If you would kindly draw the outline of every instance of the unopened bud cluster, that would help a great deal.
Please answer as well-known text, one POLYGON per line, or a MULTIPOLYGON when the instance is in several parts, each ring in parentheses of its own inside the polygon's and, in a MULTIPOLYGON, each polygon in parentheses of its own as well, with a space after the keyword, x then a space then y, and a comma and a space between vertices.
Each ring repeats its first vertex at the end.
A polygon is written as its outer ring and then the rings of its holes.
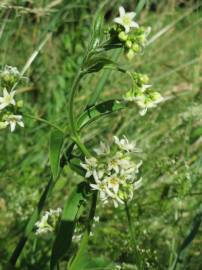
POLYGON ((116 207, 120 204, 132 199, 134 191, 141 186, 141 179, 138 180, 139 169, 142 163, 142 161, 133 162, 132 157, 133 153, 139 151, 136 147, 135 142, 129 142, 125 136, 121 139, 115 136, 114 137, 114 143, 110 146, 106 144, 101 143, 99 148, 95 149, 94 150, 97 155, 97 158, 93 157, 89 158, 85 158, 85 163, 81 163, 81 165, 86 171, 86 178, 94 179, 90 182, 90 187, 94 190, 98 190, 99 192, 101 201, 105 204, 113 201, 114 206, 116 207))
POLYGON ((132 74, 130 71, 129 75, 131 76, 133 84, 131 89, 127 92, 123 98, 127 101, 133 101, 137 104, 140 109, 139 113, 141 114, 139 115, 145 115, 145 114, 149 108, 153 108, 154 107, 163 100, 162 96, 157 92, 152 89, 152 85, 147 84, 149 80, 148 76, 144 74, 133 72, 132 74))
POLYGON ((12 89, 15 84, 20 78, 20 74, 16 67, 12 67, 6 65, 3 70, 0 71, 0 82, 1 86, 0 95, 0 129, 3 129, 9 126, 12 133, 15 129, 17 124, 21 127, 25 127, 24 126, 22 115, 16 114, 18 108, 22 106, 22 101, 20 101, 16 102, 15 97, 16 91, 12 90, 12 89))
POLYGON ((55 231, 58 221, 62 211, 61 208, 57 208, 56 210, 50 209, 50 210, 45 212, 43 216, 42 216, 40 221, 36 222, 36 224, 35 224, 37 228, 36 233, 38 235, 42 235, 55 231))
POLYGON ((115 18, 114 21, 116 24, 109 31, 111 38, 113 41, 121 43, 123 48, 124 48, 126 55, 126 57, 130 60, 132 60, 134 56, 138 53, 142 51, 142 50, 146 44, 147 40, 147 36, 148 36, 151 30, 151 28, 150 27, 146 28, 142 27, 139 26, 138 23, 133 20, 135 16, 135 12, 125 12, 125 9, 122 7, 119 8, 120 17, 115 18))

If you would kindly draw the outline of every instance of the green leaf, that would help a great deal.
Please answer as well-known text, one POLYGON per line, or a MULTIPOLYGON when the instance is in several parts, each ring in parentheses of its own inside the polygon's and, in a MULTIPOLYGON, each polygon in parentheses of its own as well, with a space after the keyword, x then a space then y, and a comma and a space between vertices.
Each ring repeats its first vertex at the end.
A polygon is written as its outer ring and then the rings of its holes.
POLYGON ((103 102, 97 105, 93 106, 88 109, 86 109, 84 113, 80 116, 77 122, 77 126, 79 130, 88 124, 89 124, 93 122, 99 118, 105 116, 109 114, 120 110, 126 108, 126 107, 125 103, 117 100, 108 100, 110 101, 103 102))
POLYGON ((86 260, 87 257, 88 259, 87 248, 88 240, 89 236, 87 232, 86 231, 81 242, 78 252, 69 269, 70 270, 78 270, 78 269, 82 270, 87 269, 86 267, 88 266, 89 260, 86 260))
POLYGON ((91 47, 94 48, 100 43, 100 39, 102 36, 103 30, 102 32, 103 22, 103 14, 99 11, 96 15, 94 19, 93 28, 92 39, 91 43, 91 47))
POLYGON ((81 183, 80 183, 68 198, 65 204, 62 215, 57 234, 53 245, 50 264, 50 270, 54 270, 59 262, 69 250, 72 242, 72 238, 74 231, 77 215, 79 213, 81 214, 80 210, 82 205, 84 204, 86 196, 88 190, 88 186, 87 183, 83 182, 81 183))
POLYGON ((63 133, 57 130, 55 130, 51 133, 50 138, 49 156, 51 169, 53 177, 53 179, 56 179, 58 177, 59 173, 59 165, 61 149, 63 144, 64 138, 64 137, 63 133))
MULTIPOLYGON (((104 87, 106 83, 109 78, 112 71, 113 70, 107 69, 109 70, 104 70, 102 73, 101 79, 99 81, 91 96, 87 107, 90 107, 95 104, 104 88, 104 87)), ((120 55, 121 51, 121 49, 118 49, 114 51, 112 55, 112 59, 113 61, 117 61, 120 55)))
POLYGON ((87 63, 84 68, 86 69, 85 73, 91 73, 100 71, 103 67, 108 65, 109 67, 109 65, 117 67, 118 66, 117 63, 116 63, 110 59, 105 57, 97 56, 92 56, 92 57, 87 63))
POLYGON ((73 158, 69 160, 69 165, 71 169, 83 177, 85 177, 85 173, 86 173, 84 169, 80 166, 81 160, 78 158, 73 158))

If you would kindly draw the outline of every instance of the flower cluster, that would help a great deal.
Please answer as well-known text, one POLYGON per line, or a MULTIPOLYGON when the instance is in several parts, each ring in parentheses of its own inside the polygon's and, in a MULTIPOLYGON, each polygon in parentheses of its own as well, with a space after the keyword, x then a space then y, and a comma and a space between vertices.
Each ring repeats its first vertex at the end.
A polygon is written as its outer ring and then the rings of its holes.
POLYGON ((147 36, 148 36, 151 30, 151 28, 150 27, 146 28, 142 27, 139 27, 138 23, 133 20, 135 16, 135 12, 125 12, 124 8, 120 7, 119 9, 120 17, 115 18, 114 21, 117 24, 110 29, 110 34, 113 39, 117 39, 118 37, 118 40, 123 46, 125 50, 126 56, 129 60, 132 60, 135 55, 136 54, 142 51, 142 50, 146 44, 147 40, 147 36))
POLYGON ((45 212, 40 221, 36 222, 36 224, 35 224, 37 228, 36 233, 37 235, 41 235, 49 233, 54 231, 58 222, 58 220, 62 211, 61 208, 57 208, 56 210, 50 209, 50 210, 45 212))
POLYGON ((91 180, 90 187, 94 190, 98 190, 99 192, 101 201, 105 204, 111 201, 113 202, 116 208, 119 204, 122 204, 126 201, 132 199, 133 195, 135 189, 139 188, 142 180, 137 177, 142 161, 136 162, 132 161, 132 153, 139 152, 134 142, 129 142, 125 136, 121 139, 115 136, 114 137, 114 142, 111 147, 103 143, 101 143, 99 148, 94 149, 95 153, 97 154, 97 158, 93 157, 89 158, 85 158, 85 163, 81 163, 81 165, 86 171, 86 178, 91 177, 92 181, 91 180))
POLYGON ((123 98, 127 101, 135 101, 138 106, 140 109, 139 113, 141 114, 139 115, 145 115, 146 111, 147 113, 148 108, 152 108, 154 107, 163 100, 163 97, 157 92, 152 89, 152 85, 147 84, 149 80, 148 76, 144 74, 134 72, 129 74, 132 77, 133 85, 132 87, 126 94, 123 98))
POLYGON ((22 101, 16 102, 15 100, 15 96, 16 92, 12 89, 15 84, 20 78, 20 74, 16 67, 6 66, 0 73, 0 79, 1 87, 3 87, 2 94, 2 96, 0 96, 0 129, 3 129, 9 126, 12 133, 15 129, 17 124, 21 127, 25 127, 24 126, 23 120, 21 115, 15 114, 17 110, 17 108, 22 106, 22 101))

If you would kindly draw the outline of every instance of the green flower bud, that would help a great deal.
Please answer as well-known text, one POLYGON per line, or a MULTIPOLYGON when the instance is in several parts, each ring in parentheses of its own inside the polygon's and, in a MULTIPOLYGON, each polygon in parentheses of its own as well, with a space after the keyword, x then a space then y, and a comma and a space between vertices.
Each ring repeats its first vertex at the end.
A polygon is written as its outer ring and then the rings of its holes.
POLYGON ((145 84, 149 82, 149 78, 148 75, 144 74, 141 74, 140 76, 140 80, 142 84, 145 84))
POLYGON ((129 47, 129 50, 132 46, 133 45, 131 41, 129 40, 127 40, 125 44, 128 49, 129 47))
POLYGON ((4 122, 0 122, 0 130, 6 128, 7 126, 8 125, 4 122))
POLYGON ((128 35, 123 31, 121 31, 118 36, 119 40, 122 41, 126 41, 128 37, 128 35))
POLYGON ((17 107, 22 108, 23 106, 23 100, 19 100, 17 103, 17 107))
POLYGON ((130 61, 132 60, 135 55, 134 51, 131 49, 130 48, 126 54, 127 59, 130 61))
POLYGON ((162 97, 160 93, 156 92, 152 92, 150 95, 150 97, 152 100, 153 101, 161 101, 162 99, 162 97))
POLYGON ((140 51, 140 46, 139 45, 135 43, 134 45, 133 43, 132 50, 135 54, 136 53, 140 51))

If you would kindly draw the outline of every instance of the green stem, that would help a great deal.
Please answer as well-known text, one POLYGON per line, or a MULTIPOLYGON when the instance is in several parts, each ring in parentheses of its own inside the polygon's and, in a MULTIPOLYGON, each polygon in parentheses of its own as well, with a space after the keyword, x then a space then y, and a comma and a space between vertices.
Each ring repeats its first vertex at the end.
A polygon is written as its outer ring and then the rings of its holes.
POLYGON ((88 230, 88 234, 90 234, 91 228, 93 221, 93 220, 95 216, 97 201, 97 196, 98 192, 97 191, 93 192, 92 197, 92 199, 91 206, 89 214, 87 229, 88 230))
POLYGON ((61 128, 45 119, 38 117, 33 116, 28 114, 24 114, 23 112, 23 116, 28 117, 26 118, 34 119, 34 120, 42 122, 47 124, 48 125, 53 127, 63 133, 65 132, 61 129, 61 128))
POLYGON ((85 156, 89 157, 91 155, 88 150, 85 146, 81 141, 77 130, 76 122, 74 116, 74 101, 75 95, 79 85, 81 79, 84 75, 84 71, 83 73, 81 70, 79 70, 75 78, 70 92, 69 103, 69 108, 68 112, 69 118, 70 129, 72 136, 72 138, 85 156))
POLYGON ((131 241, 135 257, 135 260, 138 267, 138 270, 143 270, 144 268, 143 263, 141 259, 141 255, 139 253, 139 251, 138 251, 135 237, 132 225, 131 217, 129 207, 127 202, 125 200, 125 210, 128 223, 129 231, 131 239, 131 241))
POLYGON ((70 129, 73 136, 76 137, 78 136, 77 131, 76 122, 74 118, 74 100, 77 89, 79 85, 80 81, 84 74, 79 70, 74 80, 72 87, 70 91, 69 102, 69 108, 68 113, 69 117, 70 129))

